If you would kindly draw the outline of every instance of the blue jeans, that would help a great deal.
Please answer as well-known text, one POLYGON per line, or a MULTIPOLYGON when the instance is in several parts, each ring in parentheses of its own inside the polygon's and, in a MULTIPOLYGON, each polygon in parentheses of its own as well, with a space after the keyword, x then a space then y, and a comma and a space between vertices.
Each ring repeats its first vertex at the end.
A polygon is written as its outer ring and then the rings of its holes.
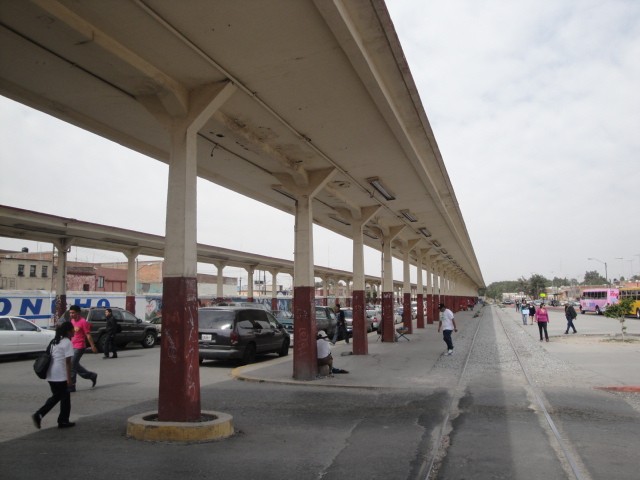
POLYGON ((76 384, 76 377, 78 374, 81 378, 88 379, 93 379, 96 375, 94 372, 90 372, 81 365, 80 364, 80 360, 84 353, 85 349, 74 349, 74 353, 72 361, 72 375, 71 373, 72 385, 75 386, 76 384))
POLYGON ((448 350, 453 350, 453 345, 451 336, 453 331, 451 330, 443 330, 443 339, 447 345, 448 350))
POLYGON ((573 319, 571 318, 567 318, 567 327, 565 333, 568 333, 570 328, 574 330, 573 331, 575 334, 577 331, 573 323, 573 319))

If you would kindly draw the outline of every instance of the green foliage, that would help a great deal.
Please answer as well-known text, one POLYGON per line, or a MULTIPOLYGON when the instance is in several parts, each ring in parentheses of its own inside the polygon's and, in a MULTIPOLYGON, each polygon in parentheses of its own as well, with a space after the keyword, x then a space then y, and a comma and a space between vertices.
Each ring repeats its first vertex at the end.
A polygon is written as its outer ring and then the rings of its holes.
POLYGON ((623 299, 619 300, 619 302, 613 305, 608 306, 604 312, 605 317, 614 318, 619 319, 621 326, 622 338, 624 342, 624 336, 626 332, 625 320, 627 315, 631 313, 632 305, 634 301, 628 297, 623 299))
POLYGON ((607 285, 607 280, 603 277, 596 271, 593 271, 586 271, 584 278, 584 282, 582 282, 582 285, 607 285))

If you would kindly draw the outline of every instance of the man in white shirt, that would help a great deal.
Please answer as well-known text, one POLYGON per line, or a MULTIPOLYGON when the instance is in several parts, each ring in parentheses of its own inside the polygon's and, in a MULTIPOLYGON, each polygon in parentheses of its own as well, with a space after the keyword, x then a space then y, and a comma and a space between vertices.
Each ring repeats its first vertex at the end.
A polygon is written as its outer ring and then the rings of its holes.
POLYGON ((443 339, 447 345, 448 350, 446 355, 452 355, 453 351, 453 345, 451 335, 453 331, 457 332, 457 327, 455 322, 454 315, 452 311, 446 308, 444 304, 440 303, 439 306, 440 315, 439 316, 439 321, 438 332, 443 331, 443 339))
POLYGON ((317 363, 318 367, 329 365, 329 372, 332 372, 333 368, 333 359, 331 353, 331 347, 328 336, 324 330, 320 330, 317 335, 317 363))

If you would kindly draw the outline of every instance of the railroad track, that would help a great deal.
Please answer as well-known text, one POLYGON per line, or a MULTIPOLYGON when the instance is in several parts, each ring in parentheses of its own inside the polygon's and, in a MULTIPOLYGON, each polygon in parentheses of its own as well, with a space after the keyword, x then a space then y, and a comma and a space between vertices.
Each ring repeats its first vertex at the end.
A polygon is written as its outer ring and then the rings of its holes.
MULTIPOLYGON (((529 430, 533 424, 541 430, 537 437, 544 437, 548 447, 546 451, 554 451, 556 470, 564 472, 564 478, 580 480, 592 480, 575 447, 562 433, 554 421, 551 406, 536 383, 530 364, 536 364, 531 358, 531 349, 540 349, 539 345, 531 345, 531 338, 523 332, 521 325, 501 309, 485 307, 479 311, 475 328, 466 330, 473 332, 456 341, 456 353, 463 355, 462 363, 448 409, 439 428, 438 437, 435 441, 433 451, 428 454, 417 478, 428 480, 448 477, 441 476, 443 468, 451 452, 451 439, 456 433, 456 420, 467 407, 469 391, 484 381, 490 384, 500 377, 508 379, 510 392, 521 390, 520 395, 528 400, 528 404, 515 414, 521 416, 535 415, 536 419, 528 418, 529 430)), ((505 400, 503 416, 513 415, 514 407, 505 400)), ((499 476, 499 465, 495 465, 496 471, 486 478, 509 478, 499 476)), ((514 458, 507 459, 516 463, 521 459, 522 453, 514 452, 514 458)), ((499 417, 500 406, 491 405, 499 417)), ((474 478, 473 473, 467 471, 464 478, 474 478)), ((453 457, 449 462, 456 462, 453 457)), ((536 448, 541 449, 539 443, 536 448)))

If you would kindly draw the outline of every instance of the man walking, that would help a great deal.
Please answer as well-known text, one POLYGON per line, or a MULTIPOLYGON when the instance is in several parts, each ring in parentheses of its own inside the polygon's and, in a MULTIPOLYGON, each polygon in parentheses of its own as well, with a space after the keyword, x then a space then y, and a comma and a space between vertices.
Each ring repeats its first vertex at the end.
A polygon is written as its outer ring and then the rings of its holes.
POLYGON ((111 351, 112 353, 112 358, 118 358, 117 352, 115 338, 118 331, 118 324, 112 312, 111 308, 105 308, 106 325, 105 332, 106 337, 104 347, 104 354, 103 358, 108 359, 111 351))
POLYGON ((577 318, 577 314, 572 304, 568 303, 565 306, 565 316, 567 321, 567 325, 566 329, 565 334, 568 334, 570 329, 573 329, 573 333, 578 333, 573 323, 573 319, 577 318))
POLYGON ((346 327, 346 320, 344 311, 342 311, 339 303, 335 303, 335 311, 337 319, 337 323, 335 332, 332 341, 334 345, 340 336, 345 339, 345 343, 349 345, 349 338, 348 331, 346 327))
POLYGON ((453 351, 453 344, 451 336, 453 331, 457 332, 457 328, 453 312, 445 307, 444 303, 440 303, 439 306, 440 315, 439 316, 439 321, 438 332, 443 331, 443 339, 448 347, 447 355, 452 355, 453 351))
POLYGON ((74 351, 72 366, 71 384, 69 391, 76 392, 76 379, 77 375, 92 381, 92 387, 96 386, 97 377, 97 373, 86 370, 79 362, 82 357, 86 348, 86 341, 88 340, 93 353, 97 353, 97 349, 93 341, 90 331, 90 324, 81 315, 81 308, 77 305, 72 305, 69 309, 70 320, 74 328, 74 333, 72 339, 72 344, 74 351))

